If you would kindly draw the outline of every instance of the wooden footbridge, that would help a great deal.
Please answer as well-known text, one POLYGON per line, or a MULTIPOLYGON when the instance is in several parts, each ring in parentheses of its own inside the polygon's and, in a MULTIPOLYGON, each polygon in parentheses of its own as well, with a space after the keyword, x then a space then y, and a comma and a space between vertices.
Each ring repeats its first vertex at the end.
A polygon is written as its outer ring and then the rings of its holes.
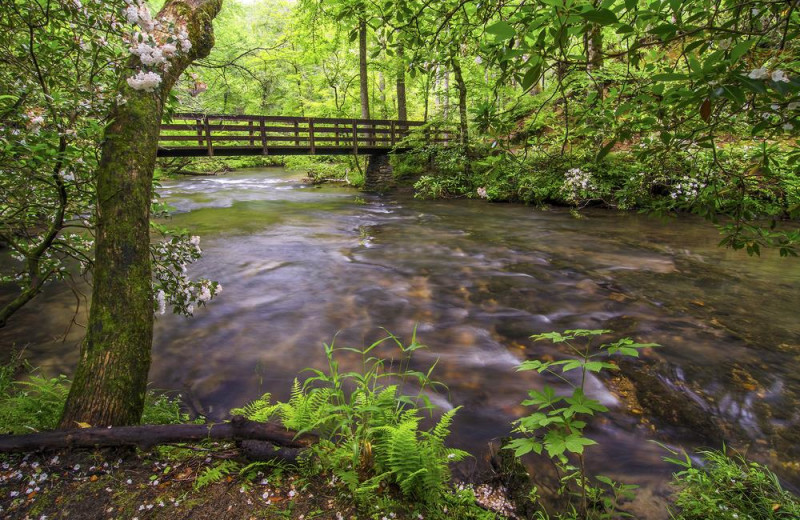
MULTIPOLYGON (((198 113, 180 113, 172 116, 172 121, 161 126, 158 153, 158 157, 199 157, 269 155, 364 155, 379 156, 394 151, 403 151, 407 149, 404 140, 414 130, 424 126, 424 122, 372 119, 315 118, 282 116, 230 115, 210 115, 198 113)), ((453 133, 425 129, 425 142, 446 144, 457 137, 453 133)))

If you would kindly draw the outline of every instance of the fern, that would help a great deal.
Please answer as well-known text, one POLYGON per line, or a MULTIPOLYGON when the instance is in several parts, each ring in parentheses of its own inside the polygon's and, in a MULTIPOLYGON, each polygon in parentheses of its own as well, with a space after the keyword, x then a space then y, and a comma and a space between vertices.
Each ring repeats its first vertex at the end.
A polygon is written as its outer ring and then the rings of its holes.
MULTIPOLYGON (((435 385, 424 373, 405 370, 393 373, 394 362, 381 359, 374 352, 382 340, 364 349, 340 349, 325 344, 325 352, 328 359, 328 371, 310 370, 315 374, 302 385, 297 379, 293 383, 288 402, 272 404, 268 394, 242 408, 233 411, 255 420, 266 420, 277 416, 287 428, 300 432, 314 431, 321 438, 312 450, 315 456, 300 459, 301 470, 311 472, 330 469, 358 500, 365 499, 386 485, 405 496, 433 508, 442 501, 450 480, 449 464, 463 459, 468 453, 445 446, 457 408, 445 413, 431 430, 420 430, 421 414, 418 404, 423 389, 435 385), (362 354, 362 371, 341 373, 335 354, 341 350, 362 354), (421 387, 416 398, 401 394, 398 384, 384 384, 384 381, 417 381, 421 387)), ((420 346, 415 342, 406 348, 393 336, 388 336, 406 357, 420 346)), ((408 356, 398 366, 409 367, 408 356)))
POLYGON ((259 398, 241 408, 236 408, 231 410, 231 414, 236 415, 241 415, 251 420, 261 422, 265 422, 271 419, 283 405, 271 403, 271 394, 265 393, 259 398))
POLYGON ((230 474, 239 470, 239 465, 237 462, 230 460, 224 460, 212 467, 205 467, 195 480, 194 485, 195 490, 199 490, 206 486, 220 481, 230 474))

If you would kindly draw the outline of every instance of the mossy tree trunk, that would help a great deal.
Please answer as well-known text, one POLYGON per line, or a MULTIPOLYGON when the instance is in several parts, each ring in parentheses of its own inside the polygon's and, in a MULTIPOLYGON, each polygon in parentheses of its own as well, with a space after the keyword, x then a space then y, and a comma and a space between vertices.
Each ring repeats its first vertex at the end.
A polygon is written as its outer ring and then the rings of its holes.
POLYGON ((97 222, 92 301, 86 337, 81 347, 80 358, 60 424, 60 428, 72 428, 79 422, 99 426, 136 424, 140 419, 144 404, 152 344, 153 314, 152 275, 150 253, 149 224, 152 184, 160 127, 165 101, 172 87, 191 62, 208 54, 214 43, 212 21, 221 8, 222 0, 169 0, 157 16, 163 24, 185 25, 192 45, 190 52, 173 58, 160 86, 153 92, 135 91, 128 86, 125 77, 135 74, 138 58, 132 57, 121 78, 118 93, 127 100, 113 109, 111 115, 112 122, 106 130, 97 175, 97 222))

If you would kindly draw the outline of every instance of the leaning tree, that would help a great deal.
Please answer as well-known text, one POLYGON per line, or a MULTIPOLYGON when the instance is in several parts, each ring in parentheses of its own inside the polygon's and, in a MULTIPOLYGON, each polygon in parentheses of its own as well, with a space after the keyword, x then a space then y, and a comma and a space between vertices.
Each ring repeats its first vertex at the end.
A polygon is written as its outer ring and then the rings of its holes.
POLYGON ((82 344, 80 358, 60 424, 63 429, 73 427, 78 423, 88 423, 94 426, 136 424, 143 410, 151 354, 154 306, 150 241, 150 211, 153 178, 161 120, 169 93, 183 72, 194 60, 207 56, 214 44, 212 21, 221 8, 222 0, 168 0, 156 17, 152 18, 144 0, 128 3, 121 16, 135 28, 128 41, 131 54, 117 88, 117 102, 111 112, 111 122, 105 131, 97 177, 96 239, 92 299, 86 338, 82 344))

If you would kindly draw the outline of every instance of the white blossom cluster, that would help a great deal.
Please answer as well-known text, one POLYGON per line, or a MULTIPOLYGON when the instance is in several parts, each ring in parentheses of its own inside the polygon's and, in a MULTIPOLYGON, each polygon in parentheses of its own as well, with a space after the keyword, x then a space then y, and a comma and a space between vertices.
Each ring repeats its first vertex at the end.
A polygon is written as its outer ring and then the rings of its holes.
POLYGON ((707 184, 696 178, 684 175, 681 181, 676 184, 670 195, 672 199, 676 200, 681 199, 688 202, 696 199, 702 189, 706 187, 707 184))
POLYGON ((187 266, 201 257, 200 238, 196 236, 178 235, 170 239, 152 246, 154 261, 154 290, 155 294, 154 311, 159 314, 165 314, 167 305, 171 305, 175 313, 191 316, 194 312, 196 307, 204 305, 222 292, 222 285, 216 282, 205 279, 193 280, 189 278, 187 266))
POLYGON ((586 197, 587 193, 595 188, 591 180, 591 172, 585 171, 579 168, 570 168, 565 174, 565 179, 561 189, 569 200, 576 202, 586 197))
POLYGON ((177 25, 164 25, 158 20, 152 18, 149 8, 144 0, 125 0, 127 6, 123 12, 123 16, 127 23, 138 29, 126 37, 130 44, 129 52, 140 59, 143 68, 133 76, 126 79, 131 89, 148 92, 152 92, 159 87, 163 80, 162 73, 169 70, 170 64, 169 59, 181 53, 187 53, 191 50, 192 45, 185 27, 177 25))
POLYGON ((776 69, 770 72, 766 67, 754 69, 748 74, 749 79, 762 80, 770 79, 775 82, 790 82, 790 79, 783 70, 776 69))

